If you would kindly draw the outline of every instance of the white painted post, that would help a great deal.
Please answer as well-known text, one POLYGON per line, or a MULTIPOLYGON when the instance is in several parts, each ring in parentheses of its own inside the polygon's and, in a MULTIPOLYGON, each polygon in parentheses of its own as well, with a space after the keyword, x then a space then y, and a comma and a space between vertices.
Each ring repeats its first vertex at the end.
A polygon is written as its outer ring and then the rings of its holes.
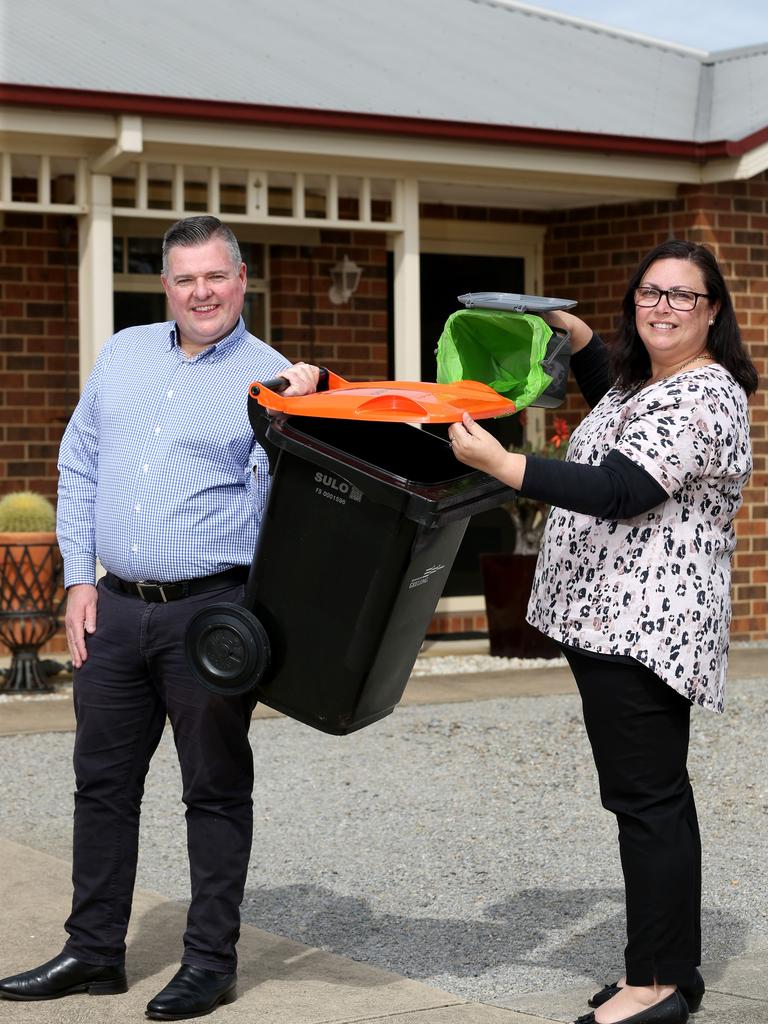
POLYGON ((372 202, 371 179, 367 177, 362 179, 360 192, 359 205, 359 220, 367 225, 372 221, 372 202))
POLYGON ((173 168, 172 199, 172 204, 173 210, 177 213, 179 218, 184 217, 185 207, 185 172, 183 164, 175 164, 173 168))
POLYGON ((394 360, 395 378, 402 380, 421 380, 420 323, 421 319, 420 298, 420 266, 419 191, 418 180, 406 179, 397 184, 397 210, 396 219, 403 227, 394 237, 394 360))
POLYGON ((81 389, 85 383, 102 345, 113 332, 113 240, 111 178, 107 175, 91 174, 87 176, 89 212, 79 218, 79 356, 81 389))
POLYGON ((207 203, 208 209, 211 215, 218 216, 220 212, 220 170, 218 166, 211 166, 209 169, 208 186, 208 198, 207 203))
POLYGON ((43 154, 39 159, 37 200, 40 204, 46 206, 51 203, 51 161, 50 156, 43 154))
POLYGON ((297 220, 302 221, 305 216, 305 175, 301 172, 297 172, 294 176, 292 209, 293 213, 293 217, 297 220))
POLYGON ((12 166, 11 155, 3 152, 0 156, 0 200, 5 203, 10 203, 12 200, 12 166))
POLYGON ((537 450, 543 447, 545 442, 545 409, 529 407, 525 412, 525 425, 524 436, 526 441, 530 443, 533 448, 537 450))
POLYGON ((336 221, 339 216, 339 180, 337 175, 333 174, 329 176, 328 190, 326 200, 326 219, 336 221))

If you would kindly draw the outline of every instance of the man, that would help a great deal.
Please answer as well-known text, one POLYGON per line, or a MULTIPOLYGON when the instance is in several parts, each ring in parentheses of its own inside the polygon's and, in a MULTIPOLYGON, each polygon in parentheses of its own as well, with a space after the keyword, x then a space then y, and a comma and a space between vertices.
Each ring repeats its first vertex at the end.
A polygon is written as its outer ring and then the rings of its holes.
POLYGON ((73 858, 73 901, 63 953, 38 968, 0 981, 0 995, 14 1000, 49 999, 77 992, 107 994, 126 991, 125 945, 137 860, 140 806, 146 772, 169 717, 181 767, 191 879, 191 894, 181 967, 168 985, 147 1005, 148 1018, 174 1020, 203 1015, 234 999, 239 915, 251 845, 253 767, 248 735, 253 700, 213 696, 191 678, 184 659, 185 628, 192 615, 210 601, 241 601, 268 488, 266 453, 254 442, 246 414, 249 382, 284 375, 292 384, 285 394, 307 394, 316 388, 317 368, 288 361, 246 331, 241 315, 246 287, 246 270, 233 232, 214 217, 198 216, 175 223, 163 237, 163 284, 174 321, 126 329, 107 340, 60 445, 58 529, 68 591, 65 627, 74 670, 74 698, 77 721, 74 758, 76 781, 73 858), (95 586, 96 556, 108 572, 95 586))

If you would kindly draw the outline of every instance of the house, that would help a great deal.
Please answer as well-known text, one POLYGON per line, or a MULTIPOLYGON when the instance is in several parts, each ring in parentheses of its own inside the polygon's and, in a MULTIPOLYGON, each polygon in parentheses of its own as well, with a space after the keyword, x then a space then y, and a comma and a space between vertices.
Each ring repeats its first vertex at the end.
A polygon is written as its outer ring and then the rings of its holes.
MULTIPOLYGON (((3 491, 27 486, 53 493, 57 443, 100 345, 118 326, 166 318, 159 273, 159 236, 180 216, 206 211, 222 216, 242 239, 250 276, 246 317, 252 329, 292 358, 319 362, 352 379, 430 378, 439 330, 461 291, 492 289, 578 298, 580 314, 609 336, 629 271, 648 247, 674 235, 711 245, 725 269, 749 349, 763 379, 768 368, 768 44, 710 54, 505 0, 258 0, 225 0, 219 5, 74 0, 4 0, 4 47, 0 56, 0 179, 2 322, 0 453, 3 491), (354 295, 332 291, 331 270, 346 259, 362 271, 354 295)), ((752 400, 755 471, 738 524, 739 548, 735 568, 733 639, 768 638, 768 406, 764 391, 752 400)), ((476 552, 508 543, 508 529, 500 512, 473 523, 433 629, 464 633, 484 628, 476 552)), ((544 438, 548 427, 543 411, 529 417, 530 436, 544 438)), ((563 410, 574 423, 583 407, 573 394, 563 410)))

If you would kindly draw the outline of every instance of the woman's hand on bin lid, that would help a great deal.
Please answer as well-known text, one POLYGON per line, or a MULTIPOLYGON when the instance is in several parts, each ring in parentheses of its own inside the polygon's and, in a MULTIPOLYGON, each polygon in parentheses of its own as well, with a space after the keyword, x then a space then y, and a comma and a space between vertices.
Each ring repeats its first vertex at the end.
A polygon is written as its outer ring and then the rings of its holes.
POLYGON ((553 328, 559 328, 570 332, 571 353, 576 353, 586 346, 592 338, 593 332, 587 323, 573 314, 562 310, 539 313, 543 320, 553 328))
POLYGON ((280 375, 289 381, 290 385, 282 394, 287 397, 311 394, 316 391, 320 372, 317 366, 300 362, 288 368, 280 371, 280 375))
POLYGON ((519 489, 522 484, 526 460, 524 455, 517 453, 510 453, 487 431, 478 425, 466 411, 462 417, 462 421, 451 425, 448 432, 451 445, 455 457, 461 462, 495 477, 515 489, 519 489))

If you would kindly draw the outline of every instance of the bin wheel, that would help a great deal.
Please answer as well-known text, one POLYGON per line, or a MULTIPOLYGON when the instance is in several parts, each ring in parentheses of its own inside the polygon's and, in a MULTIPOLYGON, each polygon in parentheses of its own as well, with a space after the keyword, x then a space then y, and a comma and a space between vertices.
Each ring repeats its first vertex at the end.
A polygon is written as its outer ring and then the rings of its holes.
POLYGON ((185 650, 188 663, 197 681, 209 691, 221 696, 239 696, 253 689, 267 670, 270 660, 270 647, 267 633, 258 618, 242 606, 230 603, 218 603, 202 609, 190 620, 185 637, 185 650))

